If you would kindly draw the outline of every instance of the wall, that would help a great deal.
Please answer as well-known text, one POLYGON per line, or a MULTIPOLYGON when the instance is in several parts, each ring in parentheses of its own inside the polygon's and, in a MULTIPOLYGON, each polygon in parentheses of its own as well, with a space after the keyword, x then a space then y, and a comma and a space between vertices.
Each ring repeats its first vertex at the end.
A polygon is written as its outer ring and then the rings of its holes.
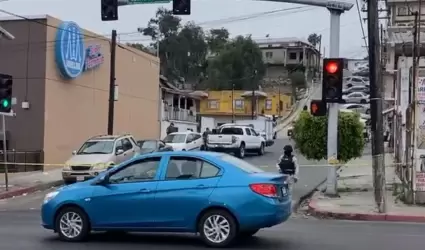
MULTIPOLYGON (((102 38, 95 34, 85 31, 85 45, 91 45, 100 44, 104 59, 104 63, 95 69, 85 72, 77 78, 72 80, 66 80, 59 72, 55 58, 55 53, 52 49, 47 51, 45 115, 45 135, 44 139, 46 152, 45 161, 49 163, 60 163, 66 160, 70 155, 72 150, 76 149, 91 136, 107 133, 108 102, 109 90, 109 74, 110 46, 109 40, 102 38)), ((143 52, 120 45, 116 52, 116 82, 119 86, 119 99, 115 104, 114 134, 131 133, 138 139, 155 139, 160 136, 159 101, 159 68, 157 59, 143 52)), ((53 27, 47 27, 47 40, 54 41, 57 31, 56 27, 62 23, 59 19, 48 17, 48 25, 53 27)))
POLYGON ((14 40, 10 41, 4 38, 0 38, 0 73, 12 75, 14 78, 12 94, 18 103, 12 107, 17 117, 6 117, 6 128, 10 135, 9 142, 9 149, 14 149, 20 151, 27 151, 42 150, 44 142, 44 117, 45 67, 46 49, 51 50, 52 43, 46 42, 46 21, 43 16, 38 16, 35 21, 15 20, 9 20, 1 21, 0 25, 15 36, 14 40), (22 102, 26 100, 30 103, 30 109, 22 109, 22 102))
MULTIPOLYGON (((201 100, 200 105, 200 113, 203 115, 215 114, 216 115, 232 115, 232 91, 208 91, 208 98, 201 100), (218 101, 218 108, 215 109, 208 106, 210 101, 218 101)), ((273 115, 279 115, 278 109, 279 97, 277 93, 269 92, 267 94, 267 98, 259 98, 256 109, 257 114, 261 114, 264 109, 264 114, 273 115), (271 105, 270 109, 266 109, 266 100, 271 100, 271 105)), ((251 115, 251 98, 242 97, 241 95, 247 91, 234 91, 234 97, 235 103, 234 112, 236 116, 245 115, 251 115)), ((289 95, 281 94, 280 100, 283 104, 283 109, 280 115, 284 115, 290 107, 291 99, 289 95)))

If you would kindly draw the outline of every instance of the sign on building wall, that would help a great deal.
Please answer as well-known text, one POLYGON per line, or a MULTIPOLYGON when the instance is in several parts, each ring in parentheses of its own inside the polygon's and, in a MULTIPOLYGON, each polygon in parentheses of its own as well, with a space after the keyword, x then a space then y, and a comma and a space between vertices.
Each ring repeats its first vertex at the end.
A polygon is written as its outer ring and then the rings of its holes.
POLYGON ((416 94, 418 103, 425 104, 425 78, 423 77, 419 77, 418 80, 417 89, 416 94))
POLYGON ((104 59, 103 55, 101 54, 100 45, 92 45, 85 47, 84 33, 78 25, 74 22, 67 21, 60 24, 56 35, 55 46, 55 54, 57 66, 60 72, 65 78, 72 79, 79 77, 84 71, 95 68, 96 67, 103 63, 104 59))

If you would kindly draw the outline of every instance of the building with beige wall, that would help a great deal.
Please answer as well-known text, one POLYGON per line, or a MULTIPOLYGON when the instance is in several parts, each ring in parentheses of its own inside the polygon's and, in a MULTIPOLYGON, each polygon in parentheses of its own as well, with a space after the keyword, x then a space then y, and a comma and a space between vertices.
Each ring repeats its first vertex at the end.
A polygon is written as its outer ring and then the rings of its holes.
MULTIPOLYGON (((16 37, 13 41, 0 40, 0 72, 14 76, 13 95, 15 99, 13 110, 16 117, 7 117, 6 122, 8 149, 19 151, 40 151, 45 163, 61 163, 89 137, 107 133, 110 68, 110 42, 107 38, 79 28, 78 24, 71 22, 64 22, 50 16, 38 16, 25 19, 1 19, 0 24, 16 37)), ((119 90, 118 99, 115 103, 114 134, 131 133, 137 138, 153 139, 160 137, 159 101, 160 97, 159 82, 159 62, 157 58, 124 45, 119 45, 116 49, 116 82, 119 90)))

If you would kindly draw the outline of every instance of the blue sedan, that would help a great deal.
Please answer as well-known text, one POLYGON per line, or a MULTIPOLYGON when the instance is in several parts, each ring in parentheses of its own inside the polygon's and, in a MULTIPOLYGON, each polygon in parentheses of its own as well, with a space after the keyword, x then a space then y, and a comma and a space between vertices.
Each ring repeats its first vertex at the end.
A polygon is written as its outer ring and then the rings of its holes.
POLYGON ((197 233, 208 246, 217 247, 226 247, 238 238, 252 236, 262 228, 271 227, 287 220, 291 213, 291 196, 285 176, 277 173, 269 173, 231 155, 198 151, 182 152, 159 152, 139 156, 114 167, 91 180, 62 187, 46 195, 41 212, 43 227, 57 232, 61 240, 69 241, 83 241, 91 231, 171 232, 197 233))

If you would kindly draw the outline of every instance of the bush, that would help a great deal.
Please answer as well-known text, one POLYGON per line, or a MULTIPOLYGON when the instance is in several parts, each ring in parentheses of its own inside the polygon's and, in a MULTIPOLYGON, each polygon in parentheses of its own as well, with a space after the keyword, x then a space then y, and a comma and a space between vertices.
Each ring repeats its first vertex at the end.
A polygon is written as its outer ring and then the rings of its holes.
MULTIPOLYGON (((312 116, 309 112, 303 111, 295 122, 293 131, 294 133, 293 137, 296 144, 296 149, 305 157, 310 160, 320 160, 327 159, 327 126, 328 118, 327 116, 319 117, 312 116)), ((362 155, 364 147, 364 141, 363 134, 364 126, 359 119, 359 114, 355 113, 350 113, 340 112, 338 117, 339 121, 338 126, 338 160, 341 162, 347 162, 352 159, 360 157, 362 155)))

